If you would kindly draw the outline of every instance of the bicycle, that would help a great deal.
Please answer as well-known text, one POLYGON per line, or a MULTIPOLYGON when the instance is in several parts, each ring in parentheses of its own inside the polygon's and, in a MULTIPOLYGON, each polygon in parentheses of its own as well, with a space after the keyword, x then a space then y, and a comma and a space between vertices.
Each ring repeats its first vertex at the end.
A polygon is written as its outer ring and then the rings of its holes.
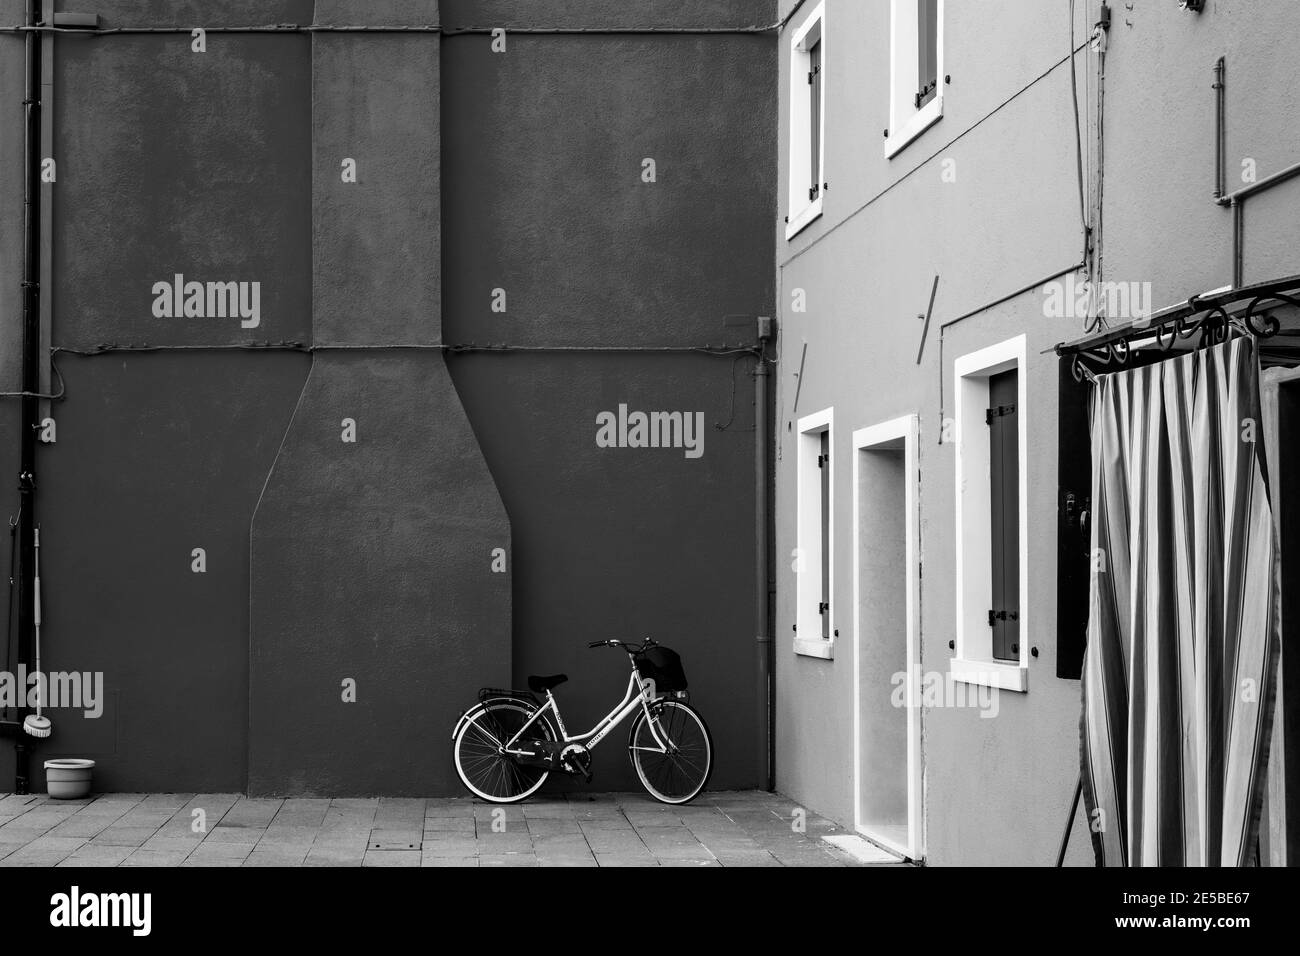
POLYGON ((567 674, 528 677, 528 691, 485 688, 479 691, 479 702, 460 716, 452 735, 454 764, 461 782, 471 793, 492 803, 515 803, 526 799, 538 791, 553 770, 591 780, 591 750, 619 724, 635 712, 628 739, 628 756, 645 790, 659 802, 678 805, 690 802, 704 789, 712 772, 713 742, 703 718, 687 703, 686 680, 679 655, 649 639, 639 645, 612 640, 590 642, 588 648, 617 647, 627 652, 633 670, 623 699, 587 733, 569 736, 553 690, 567 681, 567 674))

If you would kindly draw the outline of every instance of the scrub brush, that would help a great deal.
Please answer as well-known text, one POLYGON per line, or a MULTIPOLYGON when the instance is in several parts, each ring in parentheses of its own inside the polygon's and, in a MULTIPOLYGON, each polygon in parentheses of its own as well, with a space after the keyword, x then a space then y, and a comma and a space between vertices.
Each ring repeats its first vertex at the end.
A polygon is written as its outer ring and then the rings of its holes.
POLYGON ((43 684, 44 678, 41 668, 40 641, 41 610, 39 564, 39 528, 34 528, 34 610, 36 671, 38 680, 36 714, 30 715, 24 720, 23 729, 29 735, 40 738, 49 737, 52 732, 51 720, 41 715, 41 709, 44 702, 43 684))

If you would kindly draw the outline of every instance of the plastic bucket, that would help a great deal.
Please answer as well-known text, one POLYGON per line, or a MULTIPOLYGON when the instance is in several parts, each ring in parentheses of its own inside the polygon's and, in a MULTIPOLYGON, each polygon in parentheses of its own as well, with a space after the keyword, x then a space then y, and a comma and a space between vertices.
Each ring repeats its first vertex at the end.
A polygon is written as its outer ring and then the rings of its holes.
POLYGON ((87 797, 91 790, 92 773, 95 765, 95 760, 74 758, 48 759, 44 764, 48 796, 57 799, 77 799, 87 797))

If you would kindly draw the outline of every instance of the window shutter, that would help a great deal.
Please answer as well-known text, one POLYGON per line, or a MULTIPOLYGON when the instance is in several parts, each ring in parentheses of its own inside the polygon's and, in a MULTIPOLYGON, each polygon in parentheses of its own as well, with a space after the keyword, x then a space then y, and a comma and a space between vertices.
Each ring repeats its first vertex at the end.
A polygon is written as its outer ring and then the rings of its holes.
POLYGON ((820 435, 820 495, 821 515, 820 519, 821 579, 819 612, 821 624, 821 635, 823 639, 830 639, 830 617, 829 613, 831 584, 830 579, 830 478, 831 468, 829 458, 829 431, 823 431, 820 435))
POLYGON ((809 200, 815 200, 821 193, 821 132, 822 46, 819 42, 809 49, 810 140, 810 179, 809 200))
POLYGON ((917 0, 918 52, 917 92, 914 103, 918 109, 934 97, 937 91, 938 51, 938 0, 917 0))
POLYGON ((1019 589, 1018 384, 1018 371, 1012 370, 989 377, 990 406, 987 416, 990 432, 991 555, 992 597, 989 619, 992 630, 993 657, 998 660, 1019 661, 1019 589))

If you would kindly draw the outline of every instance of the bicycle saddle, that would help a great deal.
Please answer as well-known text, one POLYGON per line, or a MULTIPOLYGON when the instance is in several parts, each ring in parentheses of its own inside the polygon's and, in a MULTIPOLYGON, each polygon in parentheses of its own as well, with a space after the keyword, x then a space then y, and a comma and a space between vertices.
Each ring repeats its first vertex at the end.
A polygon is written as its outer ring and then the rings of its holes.
POLYGON ((554 688, 559 686, 567 681, 567 675, 563 674, 546 676, 532 675, 528 677, 527 681, 529 689, 536 693, 543 693, 554 688))

